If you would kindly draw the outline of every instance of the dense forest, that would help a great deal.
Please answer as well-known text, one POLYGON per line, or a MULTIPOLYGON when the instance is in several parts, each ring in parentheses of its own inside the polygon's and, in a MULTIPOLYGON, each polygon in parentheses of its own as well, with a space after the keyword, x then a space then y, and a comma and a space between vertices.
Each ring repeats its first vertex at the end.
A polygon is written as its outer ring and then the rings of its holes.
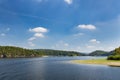
POLYGON ((91 54, 86 54, 78 52, 72 51, 66 51, 58 50, 44 49, 28 49, 12 46, 0 46, 0 57, 3 58, 7 57, 8 58, 26 57, 35 57, 50 56, 108 56, 108 58, 106 59, 111 60, 120 60, 120 47, 115 49, 114 51, 108 52, 97 50, 93 52, 89 53, 91 54))
POLYGON ((116 48, 113 52, 112 50, 112 54, 110 56, 109 55, 107 59, 110 60, 120 60, 120 47, 118 48, 116 48))
POLYGON ((109 54, 109 52, 98 50, 92 52, 88 55, 91 56, 108 56, 109 54))
POLYGON ((57 50, 45 49, 36 49, 34 50, 38 52, 42 52, 46 55, 50 55, 59 56, 85 56, 85 54, 83 53, 72 51, 67 51, 57 50))
POLYGON ((43 54, 41 53, 39 53, 33 50, 25 49, 19 47, 7 46, 0 46, 0 53, 1 57, 27 57, 40 56, 43 54))
POLYGON ((65 51, 55 50, 41 49, 33 49, 35 50, 31 49, 26 49, 18 47, 8 46, 0 46, 0 57, 4 58, 7 57, 11 57, 9 58, 14 57, 12 58, 17 57, 34 57, 49 56, 83 56, 84 54, 78 52, 70 51, 65 51))

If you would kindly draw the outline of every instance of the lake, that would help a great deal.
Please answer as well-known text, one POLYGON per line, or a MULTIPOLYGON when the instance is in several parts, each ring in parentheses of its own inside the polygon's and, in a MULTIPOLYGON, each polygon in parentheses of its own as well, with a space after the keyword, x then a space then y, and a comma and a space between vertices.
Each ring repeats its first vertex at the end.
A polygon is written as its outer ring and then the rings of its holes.
POLYGON ((120 68, 118 67, 112 67, 104 65, 94 65, 76 64, 68 62, 71 60, 76 60, 91 59, 95 59, 100 57, 45 57, 43 58, 22 58, 4 59, 0 59, 0 80, 120 80, 120 68))

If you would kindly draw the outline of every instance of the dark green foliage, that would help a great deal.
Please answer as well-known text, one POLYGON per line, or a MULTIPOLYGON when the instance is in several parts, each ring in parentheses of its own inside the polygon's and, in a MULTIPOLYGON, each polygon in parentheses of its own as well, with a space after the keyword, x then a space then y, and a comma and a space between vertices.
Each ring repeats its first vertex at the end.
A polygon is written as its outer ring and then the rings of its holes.
POLYGON ((45 53, 45 55, 58 56, 84 56, 85 54, 73 51, 66 51, 56 50, 44 49, 36 49, 35 51, 41 52, 45 53))
POLYGON ((106 59, 111 60, 120 60, 120 47, 118 48, 117 48, 114 50, 112 55, 108 56, 108 58, 106 59))
POLYGON ((113 55, 120 55, 120 47, 118 48, 116 48, 113 55))
POLYGON ((109 52, 98 50, 95 51, 90 53, 89 56, 107 56, 108 54, 107 53, 109 52))
POLYGON ((41 56, 42 54, 37 52, 37 51, 26 49, 21 48, 17 47, 9 46, 0 46, 0 56, 3 57, 30 57, 41 56))
POLYGON ((110 60, 120 60, 120 55, 111 55, 110 57, 109 55, 107 59, 110 60))
POLYGON ((81 54, 77 52, 71 51, 67 51, 53 50, 39 49, 34 50, 28 49, 24 49, 19 47, 7 46, 0 46, 0 57, 4 58, 7 57, 11 57, 9 58, 14 57, 12 58, 17 57, 38 57, 47 55, 50 56, 80 56, 85 54, 81 54))

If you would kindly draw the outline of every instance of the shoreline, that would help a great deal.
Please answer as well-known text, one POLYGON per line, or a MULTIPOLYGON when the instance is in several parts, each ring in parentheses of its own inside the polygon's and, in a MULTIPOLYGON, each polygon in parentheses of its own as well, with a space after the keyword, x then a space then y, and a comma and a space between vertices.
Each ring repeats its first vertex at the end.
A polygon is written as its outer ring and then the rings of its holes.
POLYGON ((84 64, 91 64, 95 65, 93 64, 100 65, 106 65, 116 67, 120 67, 120 60, 116 61, 118 60, 113 60, 99 59, 93 59, 91 60, 74 60, 70 61, 73 63, 84 64))

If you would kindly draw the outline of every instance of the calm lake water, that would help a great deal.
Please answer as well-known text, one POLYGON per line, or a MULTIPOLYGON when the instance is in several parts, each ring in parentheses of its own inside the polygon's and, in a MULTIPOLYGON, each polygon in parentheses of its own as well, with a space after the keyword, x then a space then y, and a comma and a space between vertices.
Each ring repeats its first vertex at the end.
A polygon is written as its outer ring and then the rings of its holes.
POLYGON ((68 62, 71 60, 86 59, 92 59, 96 57, 47 57, 45 58, 26 58, 8 59, 0 59, 0 80, 120 80, 120 67, 111 67, 103 65, 92 65, 76 64, 68 62))

